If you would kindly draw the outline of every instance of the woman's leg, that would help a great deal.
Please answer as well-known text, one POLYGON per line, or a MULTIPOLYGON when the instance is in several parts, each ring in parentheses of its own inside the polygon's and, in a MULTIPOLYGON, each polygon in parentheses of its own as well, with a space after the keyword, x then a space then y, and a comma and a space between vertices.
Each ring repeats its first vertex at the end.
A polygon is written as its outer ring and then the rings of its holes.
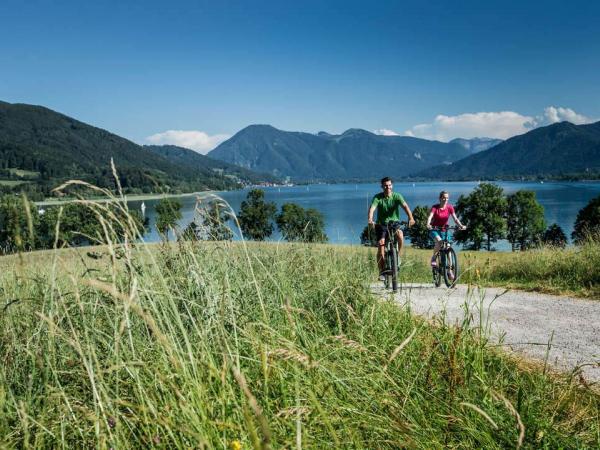
POLYGON ((431 260, 431 265, 434 266, 436 265, 436 258, 440 250, 441 246, 441 237, 436 233, 434 237, 434 241, 435 241, 434 245, 433 254, 431 260))

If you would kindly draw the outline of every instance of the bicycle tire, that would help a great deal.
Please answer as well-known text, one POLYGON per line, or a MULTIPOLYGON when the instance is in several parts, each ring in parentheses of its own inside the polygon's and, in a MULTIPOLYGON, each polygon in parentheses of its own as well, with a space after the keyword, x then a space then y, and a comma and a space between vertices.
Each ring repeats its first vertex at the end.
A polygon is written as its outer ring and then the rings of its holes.
POLYGON ((435 287, 440 287, 441 285, 441 276, 442 266, 441 250, 436 256, 436 266, 432 268, 433 280, 435 287))
POLYGON ((391 271, 392 285, 392 289, 395 293, 398 289, 398 266, 397 251, 395 247, 395 245, 392 245, 390 251, 391 255, 391 271))
POLYGON ((384 286, 387 290, 390 286, 391 282, 390 272, 389 269, 390 265, 389 252, 386 247, 384 257, 384 286))
POLYGON ((447 287, 454 287, 459 274, 459 270, 458 259, 454 249, 451 248, 446 251, 446 259, 444 267, 444 280, 447 287), (454 275, 451 278, 450 274, 454 275))

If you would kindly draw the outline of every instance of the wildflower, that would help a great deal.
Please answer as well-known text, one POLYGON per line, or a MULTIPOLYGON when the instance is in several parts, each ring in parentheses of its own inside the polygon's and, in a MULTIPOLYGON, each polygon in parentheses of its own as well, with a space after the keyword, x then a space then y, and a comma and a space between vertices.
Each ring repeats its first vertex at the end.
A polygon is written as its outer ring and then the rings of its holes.
POLYGON ((242 450, 242 446, 239 440, 235 440, 230 443, 230 449, 233 450, 242 450))

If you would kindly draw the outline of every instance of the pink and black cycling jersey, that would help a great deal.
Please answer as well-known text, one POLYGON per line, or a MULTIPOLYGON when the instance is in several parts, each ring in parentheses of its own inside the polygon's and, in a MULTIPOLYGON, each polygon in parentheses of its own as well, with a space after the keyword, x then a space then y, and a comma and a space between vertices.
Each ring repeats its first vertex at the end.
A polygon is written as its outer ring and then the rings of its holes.
POLYGON ((439 204, 437 204, 432 206, 431 212, 433 215, 431 222, 432 227, 446 227, 450 216, 455 213, 454 207, 450 204, 446 204, 445 208, 441 209, 439 204))

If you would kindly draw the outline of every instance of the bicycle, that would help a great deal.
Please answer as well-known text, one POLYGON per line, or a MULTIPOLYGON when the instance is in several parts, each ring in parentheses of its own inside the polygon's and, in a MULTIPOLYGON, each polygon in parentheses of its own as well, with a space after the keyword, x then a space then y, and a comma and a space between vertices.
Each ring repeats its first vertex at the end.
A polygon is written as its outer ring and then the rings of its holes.
POLYGON ((393 292, 398 291, 398 279, 400 263, 400 260, 397 249, 397 240, 396 231, 406 225, 406 222, 389 222, 385 225, 378 225, 381 226, 386 226, 387 230, 385 242, 384 261, 385 263, 383 272, 380 274, 384 275, 384 282, 385 288, 392 287, 393 292))
POLYGON ((450 288, 454 286, 459 276, 459 265, 457 256, 448 237, 448 230, 455 230, 461 228, 454 226, 447 226, 445 227, 432 227, 431 230, 441 232, 443 237, 440 249, 436 256, 436 266, 432 268, 433 281, 435 286, 439 287, 441 284, 442 275, 446 286, 450 288))

